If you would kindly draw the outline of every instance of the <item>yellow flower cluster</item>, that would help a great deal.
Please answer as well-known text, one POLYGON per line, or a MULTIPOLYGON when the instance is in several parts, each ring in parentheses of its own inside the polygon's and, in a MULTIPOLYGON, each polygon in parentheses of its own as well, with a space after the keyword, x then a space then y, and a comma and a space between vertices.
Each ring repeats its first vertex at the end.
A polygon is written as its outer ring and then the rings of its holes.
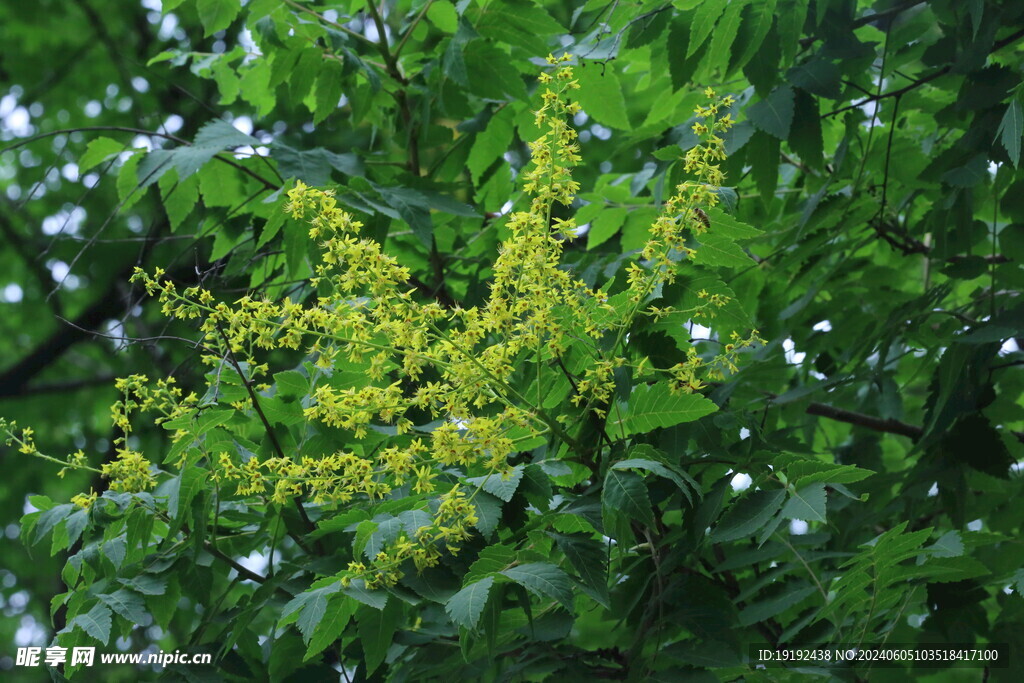
MULTIPOLYGON (((561 358, 576 343, 594 358, 572 381, 575 405, 603 416, 613 399, 615 370, 628 362, 623 348, 634 317, 641 313, 659 284, 673 282, 678 262, 695 254, 690 238, 708 229, 703 207, 715 206, 725 151, 720 134, 732 125, 731 117, 717 114, 733 102, 709 92, 710 106, 697 108, 701 121, 693 128, 705 143, 687 152, 683 165, 697 180, 680 184, 653 225, 638 262, 629 266, 626 293, 616 308, 604 291, 593 289, 560 265, 564 245, 578 235, 574 219, 552 218, 554 205, 571 206, 580 185, 571 176, 581 152, 570 118, 581 110, 570 94, 579 87, 568 55, 549 57, 550 71, 541 75, 541 106, 533 115, 541 137, 530 143, 531 161, 520 177, 531 200, 526 210, 510 213, 485 304, 468 309, 418 301, 409 285, 410 271, 361 232, 362 224, 339 206, 333 191, 308 187, 300 181, 287 192, 286 212, 306 223, 321 252, 311 282, 320 295, 310 303, 242 297, 231 304, 216 301, 211 292, 194 286, 180 290, 160 268, 151 275, 138 269, 132 279, 161 301, 163 314, 182 320, 199 320, 204 362, 212 367, 210 399, 185 394, 169 378, 152 385, 140 374, 117 381, 122 396, 111 408, 112 419, 123 435, 116 440, 117 458, 101 467, 113 491, 143 491, 155 486, 152 464, 127 444, 133 412, 156 412, 158 424, 175 421, 172 440, 190 439, 208 462, 215 482, 232 485, 236 495, 282 504, 301 496, 325 507, 380 500, 403 486, 434 501, 420 505, 431 523, 401 534, 365 562, 356 560, 339 577, 345 583, 360 577, 371 587, 394 584, 410 559, 418 570, 439 563, 443 549, 455 554, 479 521, 473 491, 463 490, 465 476, 508 477, 518 442, 544 435, 580 451, 568 429, 570 417, 546 412, 544 374, 567 372, 561 358), (273 398, 271 385, 257 382, 270 371, 260 356, 274 349, 304 350, 312 361, 309 394, 302 407, 304 419, 352 433, 351 450, 315 456, 280 450, 271 458, 230 452, 207 453, 196 424, 204 410, 226 403, 242 413, 265 420, 259 401, 273 398), (411 414, 430 414, 437 424, 428 434, 414 439, 411 414), (364 378, 353 386, 335 380, 336 370, 356 368, 364 378), (389 424, 394 434, 383 443, 362 441, 389 424)), ((756 332, 747 339, 736 338, 708 363, 691 350, 685 362, 665 371, 678 391, 699 391, 704 379, 734 370, 738 350, 756 342, 756 332)), ((729 300, 701 292, 701 303, 685 314, 710 317, 729 300)), ((658 318, 678 311, 649 306, 642 312, 658 318)), ((17 439, 24 452, 35 452, 30 432, 17 439)), ((59 463, 86 468, 81 452, 59 463)), ((76 503, 88 508, 96 493, 76 495, 76 503)))

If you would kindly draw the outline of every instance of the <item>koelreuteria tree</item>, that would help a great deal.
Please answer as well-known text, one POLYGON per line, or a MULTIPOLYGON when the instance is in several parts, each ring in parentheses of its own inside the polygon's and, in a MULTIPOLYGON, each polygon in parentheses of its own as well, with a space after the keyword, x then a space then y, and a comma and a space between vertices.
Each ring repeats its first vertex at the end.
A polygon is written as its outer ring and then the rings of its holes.
MULTIPOLYGON (((6 205, 0 211, 24 302, 72 308, 74 338, 59 328, 2 373, 3 396, 35 395, 66 370, 87 389, 58 416, 45 401, 18 400, 0 423, 18 466, 13 509, 33 490, 20 530, 24 544, 62 556, 62 590, 48 604, 56 644, 210 652, 212 667, 168 667, 178 676, 281 680, 537 680, 557 676, 650 680, 782 678, 785 671, 755 669, 749 648, 816 643, 1021 643, 1024 624, 1017 467, 1022 431, 1019 361, 1021 73, 1024 8, 1010 2, 869 3, 797 0, 613 3, 397 1, 310 4, 291 0, 166 0, 148 16, 164 46, 142 40, 132 58, 117 43, 139 28, 76 0, 109 59, 105 100, 16 86, 4 101, 6 205), (70 198, 63 227, 42 223, 58 261, 41 260, 19 223, 89 178, 90 194, 70 198), (107 324, 122 353, 60 358, 88 330, 107 324), (70 150, 75 166, 30 187, 34 159, 70 150), (67 228, 74 211, 114 213, 87 238, 67 228), (65 281, 62 294, 47 292, 49 278, 65 281)), ((2 8, 0 18, 24 29, 18 56, 44 50, 52 39, 23 8, 2 8)), ((101 672, 107 678, 148 676, 125 666, 101 672)), ((62 675, 88 677, 96 672, 66 665, 62 675)), ((986 674, 1012 678, 1019 661, 986 674)), ((921 671, 901 662, 896 679, 921 671)))

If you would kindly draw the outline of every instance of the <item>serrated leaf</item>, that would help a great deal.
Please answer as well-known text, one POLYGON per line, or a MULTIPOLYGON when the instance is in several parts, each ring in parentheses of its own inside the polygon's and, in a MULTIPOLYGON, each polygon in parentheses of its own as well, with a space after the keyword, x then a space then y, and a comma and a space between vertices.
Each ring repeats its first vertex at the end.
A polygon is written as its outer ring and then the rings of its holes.
POLYGON ((454 33, 458 30, 459 17, 454 5, 448 0, 440 0, 429 5, 426 11, 426 16, 428 20, 434 24, 437 28, 446 33, 454 33))
POLYGON ((510 568, 500 572, 504 575, 538 596, 554 599, 570 610, 572 609, 572 584, 564 571, 549 563, 529 563, 510 568))
POLYGON ((504 545, 492 545, 481 550, 477 558, 472 564, 465 577, 465 581, 472 581, 503 570, 515 562, 516 554, 514 548, 504 545))
POLYGON ((815 483, 792 493, 782 510, 782 518, 793 519, 822 522, 826 522, 826 492, 824 483, 815 483))
POLYGON ((466 479, 468 483, 481 488, 505 502, 510 502, 524 476, 524 465, 517 465, 506 473, 493 473, 483 476, 466 479))
POLYGON ((131 577, 117 579, 121 584, 135 591, 144 595, 163 595, 167 588, 167 577, 159 577, 147 574, 131 577))
POLYGON ((782 467, 793 486, 799 490, 813 483, 838 484, 854 483, 862 480, 872 475, 873 471, 851 465, 841 465, 814 460, 798 459, 785 464, 782 467))
POLYGON ((690 27, 690 31, 686 57, 692 56, 703 44, 712 31, 721 14, 725 11, 729 0, 705 0, 698 5, 690 27))
POLYGON ((762 234, 764 231, 739 221, 734 217, 717 208, 710 208, 705 211, 709 218, 711 225, 710 231, 715 234, 719 234, 731 240, 736 240, 752 238, 762 234))
POLYGON ((288 603, 284 607, 281 613, 282 619, 297 612, 297 625, 303 637, 303 642, 308 644, 314 631, 321 621, 326 612, 328 601, 330 596, 339 592, 341 585, 340 580, 325 586, 309 590, 297 595, 288 603))
POLYGON ((354 614, 356 609, 356 602, 340 594, 329 596, 326 611, 321 621, 314 629, 308 640, 308 646, 302 661, 307 661, 324 650, 339 638, 354 614))
POLYGON ((769 31, 775 18, 775 10, 778 0, 761 0, 750 5, 751 12, 747 14, 750 21, 753 25, 748 42, 739 58, 734 61, 735 68, 740 69, 745 65, 756 55, 769 31))
POLYGON ((931 551, 932 557, 949 558, 962 556, 965 550, 963 541, 959 531, 955 530, 950 530, 944 534, 933 544, 925 549, 931 551))
POLYGON ((473 502, 478 520, 475 526, 485 538, 490 537, 496 528, 501 516, 502 501, 487 493, 479 492, 473 497, 473 502))
POLYGON ((662 382, 654 385, 640 385, 634 389, 624 416, 618 420, 609 421, 608 432, 618 434, 623 433, 627 436, 638 433, 646 433, 658 428, 670 427, 681 423, 694 421, 714 412, 718 409, 713 402, 697 394, 672 393, 667 383, 662 382))
POLYGON ((802 602, 816 592, 816 587, 799 584, 795 584, 776 595, 753 604, 740 611, 739 622, 742 626, 747 626, 765 621, 802 602))
POLYGON ((469 630, 475 629, 485 606, 494 580, 493 576, 488 576, 463 588, 445 603, 445 610, 455 623, 469 630))
POLYGON ((78 160, 79 173, 84 174, 89 170, 110 158, 126 150, 126 145, 110 138, 102 136, 89 141, 86 150, 78 160))
POLYGON ((510 107, 506 107, 491 117, 485 130, 477 134, 466 162, 466 166, 470 173, 474 183, 478 183, 482 174, 498 159, 507 152, 512 141, 514 132, 514 110, 510 107))
POLYGON ((86 613, 75 616, 61 632, 68 633, 78 628, 106 645, 109 641, 112 624, 112 612, 104 603, 98 602, 86 613))
POLYGON ((725 10, 715 30, 711 36, 711 42, 705 59, 706 73, 719 68, 724 75, 728 67, 731 53, 731 49, 736 38, 741 18, 741 12, 750 0, 731 0, 725 10))
POLYGON ((145 622, 147 615, 143 598, 138 594, 126 589, 122 588, 112 593, 98 595, 99 599, 116 613, 132 624, 141 624, 145 622))
POLYGON ((733 541, 753 535, 767 523, 780 508, 787 492, 783 489, 756 491, 749 494, 733 504, 726 512, 711 533, 711 540, 716 543, 721 543, 733 541))
POLYGON ((121 203, 120 210, 125 211, 138 202, 144 192, 138 190, 140 185, 137 170, 143 155, 136 151, 124 161, 118 173, 116 186, 118 191, 118 198, 121 203))
POLYGON ((817 56, 802 64, 787 71, 786 77, 789 83, 808 92, 830 99, 839 99, 842 94, 842 71, 832 60, 817 56))
POLYGON ((277 395, 286 398, 299 398, 305 396, 309 389, 309 380, 298 371, 291 370, 279 372, 274 374, 274 378, 277 389, 277 395))
POLYGON ((653 516, 647 488, 642 478, 634 473, 611 469, 606 475, 602 492, 602 503, 605 509, 618 511, 630 518, 649 524, 653 524, 653 516))
POLYGON ((979 153, 973 157, 964 165, 950 169, 942 177, 942 181, 955 187, 971 187, 987 179, 989 164, 986 153, 979 153))
POLYGON ((674 471, 664 464, 653 460, 635 457, 624 460, 615 463, 611 468, 616 470, 635 469, 643 469, 674 482, 692 504, 692 497, 691 490, 699 490, 697 483, 687 475, 674 471))
POLYGON ((605 65, 593 63, 576 68, 574 73, 581 87, 573 93, 585 112, 600 123, 617 129, 626 130, 631 129, 621 84, 612 62, 605 65))
POLYGON ((788 86, 781 86, 774 89, 768 97, 756 103, 747 109, 747 116, 756 128, 780 140, 784 140, 788 138, 793 121, 795 105, 795 95, 793 89, 788 86))
MULTIPOLYGON (((604 243, 621 229, 627 216, 628 209, 624 207, 612 207, 600 211, 596 219, 592 220, 587 237, 587 248, 592 249, 604 243)), ((577 218, 577 223, 581 219, 577 218)))
POLYGON ((342 587, 341 592, 348 596, 353 598, 363 604, 376 609, 383 609, 388 602, 389 595, 386 591, 380 590, 370 590, 365 587, 365 583, 362 579, 358 579, 351 582, 349 586, 342 587))
POLYGON ((569 535, 550 533, 561 551, 565 554, 570 563, 579 575, 584 585, 591 589, 593 598, 606 607, 610 607, 608 587, 607 558, 607 550, 602 544, 584 534, 569 535))
POLYGON ((736 268, 748 267, 755 262, 737 245, 730 239, 722 234, 711 232, 698 236, 700 244, 694 257, 694 262, 701 265, 736 268))
POLYGON ((197 204, 199 197, 198 177, 194 175, 181 181, 175 169, 161 175, 159 182, 160 193, 172 232, 177 232, 197 204))
POLYGON ((1007 152, 1015 168, 1019 166, 1022 134, 1024 136, 1024 108, 1019 97, 1014 97, 1010 102, 999 126, 1000 141, 1007 152))
POLYGON ((401 615, 401 604, 397 601, 392 601, 381 610, 362 608, 356 611, 356 617, 360 639, 365 656, 365 662, 367 674, 372 674, 383 661, 390 646, 401 615))
POLYGON ((316 81, 315 90, 314 125, 318 125, 326 118, 337 109, 342 93, 342 64, 335 60, 328 60, 323 63, 316 81))
POLYGON ((104 541, 101 547, 104 555, 108 558, 115 569, 120 569, 124 561, 127 554, 127 546, 125 536, 118 536, 104 541))
POLYGON ((241 9, 241 3, 237 0, 196 0, 196 7, 199 17, 204 29, 204 36, 209 36, 218 31, 228 28, 241 9))
POLYGON ((169 493, 168 500, 168 513, 175 522, 179 522, 183 520, 190 509, 192 501, 201 489, 205 486, 209 471, 196 465, 184 469, 175 480, 176 484, 169 493))

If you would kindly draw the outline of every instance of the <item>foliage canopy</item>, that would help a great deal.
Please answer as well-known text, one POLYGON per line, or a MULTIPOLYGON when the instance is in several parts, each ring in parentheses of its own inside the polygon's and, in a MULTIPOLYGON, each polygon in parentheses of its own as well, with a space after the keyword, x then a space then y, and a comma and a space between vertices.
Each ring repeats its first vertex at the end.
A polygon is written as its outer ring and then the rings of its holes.
MULTIPOLYGON (((1024 550, 1020 542, 1022 260, 1024 256, 1022 49, 1024 7, 1016 2, 772 0, 610 2, 198 0, 112 3, 41 1, 0 6, 4 27, 0 227, 6 239, 0 411, 9 441, 0 510, 19 527, 24 550, 4 556, 5 638, 78 645, 212 652, 213 667, 168 667, 164 675, 222 680, 538 680, 554 676, 649 680, 786 678, 784 669, 753 670, 747 646, 764 643, 1024 643, 1024 550)), ((101 671, 105 680, 138 680, 128 666, 101 671)), ((1021 662, 989 673, 1010 681, 1021 662)))

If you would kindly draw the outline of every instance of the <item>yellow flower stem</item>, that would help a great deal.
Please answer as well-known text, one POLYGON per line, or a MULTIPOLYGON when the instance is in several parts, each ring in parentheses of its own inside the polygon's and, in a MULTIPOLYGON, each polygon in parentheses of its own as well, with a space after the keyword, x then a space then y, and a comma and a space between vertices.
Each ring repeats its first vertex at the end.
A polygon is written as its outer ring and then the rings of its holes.
MULTIPOLYGON (((100 474, 102 474, 102 470, 83 464, 73 464, 55 457, 47 455, 37 450, 33 447, 31 451, 28 455, 60 465, 65 468, 74 469, 79 469, 89 471, 100 474)), ((22 446, 26 446, 25 442, 14 434, 8 431, 6 435, 22 446)))
MULTIPOLYGON (((372 342, 353 339, 326 332, 313 330, 293 325, 285 325, 284 323, 254 316, 250 316, 253 321, 277 327, 282 330, 289 329, 302 334, 318 337, 369 348, 417 358, 442 367, 450 367, 447 362, 418 353, 372 342)), ((210 313, 221 314, 217 309, 189 299, 174 292, 168 294, 178 300, 197 307, 210 313)))
MULTIPOLYGON (((535 406, 525 397, 509 385, 496 377, 477 359, 475 355, 460 348, 452 342, 440 329, 428 321, 427 325, 437 334, 446 341, 456 350, 463 354, 475 365, 479 368, 484 375, 494 383, 502 387, 516 400, 534 414, 536 419, 541 421, 558 437, 578 452, 582 452, 577 441, 571 437, 558 425, 557 421, 548 414, 540 406, 535 406)), ((499 394, 498 399, 510 407, 518 407, 499 394)))

